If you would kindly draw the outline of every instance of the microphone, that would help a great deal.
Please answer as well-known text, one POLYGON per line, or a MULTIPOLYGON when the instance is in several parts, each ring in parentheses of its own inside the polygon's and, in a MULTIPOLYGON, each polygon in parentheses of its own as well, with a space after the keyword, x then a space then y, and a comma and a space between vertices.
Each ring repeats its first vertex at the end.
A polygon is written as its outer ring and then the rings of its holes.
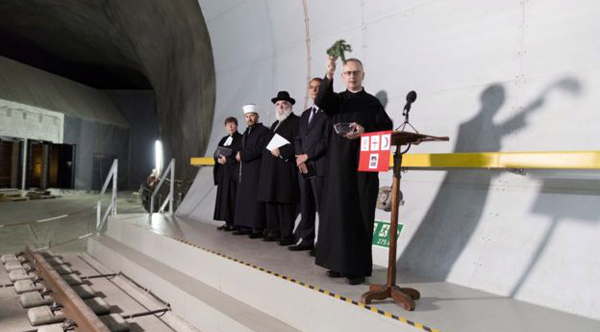
MULTIPOLYGON (((404 117, 404 122, 397 129, 401 128, 400 129, 400 131, 404 131, 407 125, 414 130, 415 134, 419 132, 410 124, 409 119, 409 114, 412 104, 416 101, 417 97, 417 93, 413 90, 411 90, 406 96, 406 103, 403 110, 402 114, 404 117)), ((407 146, 410 147, 410 144, 407 146)), ((408 151, 408 149, 404 152, 408 151)))
POLYGON ((406 103, 404 107, 404 110, 403 115, 407 115, 411 108, 412 103, 416 101, 417 97, 417 93, 413 90, 409 92, 406 97, 406 103))

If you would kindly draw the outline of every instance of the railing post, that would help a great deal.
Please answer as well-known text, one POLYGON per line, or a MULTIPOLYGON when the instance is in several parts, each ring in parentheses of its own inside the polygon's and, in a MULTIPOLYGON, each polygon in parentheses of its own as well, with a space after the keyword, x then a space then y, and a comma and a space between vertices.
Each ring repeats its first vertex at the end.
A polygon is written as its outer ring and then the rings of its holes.
POLYGON ((97 202, 97 215, 96 232, 99 232, 110 214, 115 215, 117 212, 117 185, 118 161, 119 160, 115 159, 112 164, 108 175, 104 183, 97 202), (112 193, 110 201, 111 202, 104 216, 102 214, 102 199, 106 191, 111 180, 112 180, 112 193))
POLYGON ((112 197, 111 201, 112 211, 111 215, 116 215, 117 213, 117 199, 118 169, 118 159, 116 159, 113 164, 112 175, 113 173, 112 185, 113 183, 112 190, 112 197))
POLYGON ((163 202, 163 204, 158 211, 163 211, 165 204, 168 202, 170 206, 169 210, 172 215, 173 211, 173 202, 174 192, 175 170, 175 159, 171 159, 171 160, 165 171, 160 178, 159 182, 155 187, 152 193, 150 200, 150 204, 148 221, 151 222, 153 213, 154 201, 155 196, 156 196, 165 180, 167 175, 170 171, 170 192, 167 197, 167 201, 163 202))
POLYGON ((173 166, 171 170, 171 179, 170 186, 169 201, 170 199, 169 206, 169 210, 170 214, 173 214, 174 191, 175 177, 175 161, 176 160, 172 159, 173 166))
POLYGON ((101 214, 101 200, 98 200, 97 203, 97 217, 96 230, 99 231, 99 229, 101 222, 102 217, 101 214))

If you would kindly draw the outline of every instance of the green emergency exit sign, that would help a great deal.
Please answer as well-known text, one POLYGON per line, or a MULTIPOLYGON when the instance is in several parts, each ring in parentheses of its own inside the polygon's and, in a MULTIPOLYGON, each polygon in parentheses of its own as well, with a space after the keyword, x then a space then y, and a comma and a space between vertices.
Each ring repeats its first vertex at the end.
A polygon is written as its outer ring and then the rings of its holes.
MULTIPOLYGON (((373 235, 373 239, 372 244, 377 246, 389 248, 390 241, 389 236, 390 226, 390 222, 381 220, 375 220, 373 235)), ((398 238, 404 225, 400 223, 398 225, 397 232, 398 238)))

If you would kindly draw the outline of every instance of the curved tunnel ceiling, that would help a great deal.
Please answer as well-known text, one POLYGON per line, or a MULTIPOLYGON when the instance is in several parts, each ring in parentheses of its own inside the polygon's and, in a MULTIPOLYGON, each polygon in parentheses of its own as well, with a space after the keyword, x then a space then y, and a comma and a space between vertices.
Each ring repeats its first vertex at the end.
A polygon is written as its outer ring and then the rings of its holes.
POLYGON ((212 51, 206 24, 198 2, 194 0, 158 0, 136 1, 104 0, 2 0, 0 6, 0 55, 98 89, 117 89, 121 90, 152 89, 155 93, 159 132, 165 147, 166 158, 176 158, 177 178, 190 179, 195 171, 188 163, 189 157, 203 154, 211 131, 215 100, 215 77, 212 51))
POLYGON ((49 1, 35 0, 29 1, 5 0, 0 3, 0 55, 7 57, 12 59, 98 89, 153 89, 130 41, 118 25, 105 1, 99 0, 77 1, 49 1))

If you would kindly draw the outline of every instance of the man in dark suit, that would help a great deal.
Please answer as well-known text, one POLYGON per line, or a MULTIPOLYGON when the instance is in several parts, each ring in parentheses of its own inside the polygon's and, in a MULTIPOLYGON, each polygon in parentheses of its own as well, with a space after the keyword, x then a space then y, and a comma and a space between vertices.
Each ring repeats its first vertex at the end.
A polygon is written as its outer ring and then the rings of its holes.
MULTIPOLYGON (((302 176, 300 180, 301 202, 301 220, 296 230, 296 236, 301 242, 288 248, 293 251, 311 250, 314 257, 315 223, 316 210, 320 212, 320 207, 325 167, 327 147, 330 130, 330 123, 327 115, 314 104, 301 114, 299 133, 295 140, 296 150, 296 163, 302 176)), ((309 83, 308 90, 310 98, 314 102, 322 82, 322 78, 313 78, 309 83)))
POLYGON ((242 138, 241 150, 236 155, 236 159, 240 164, 240 173, 237 194, 234 225, 239 229, 233 235, 249 235, 254 237, 258 234, 262 234, 264 227, 264 203, 259 201, 256 194, 259 187, 259 177, 261 166, 262 153, 268 141, 269 133, 269 129, 259 122, 259 116, 257 106, 252 104, 243 107, 246 120, 248 126, 245 131, 242 138))
POLYGON ((293 228, 297 213, 296 206, 300 199, 295 153, 294 139, 298 135, 299 119, 292 111, 292 105, 296 102, 287 91, 281 91, 271 100, 276 106, 276 120, 270 128, 269 143, 263 150, 258 198, 265 203, 267 227, 265 233, 264 241, 278 241, 281 246, 294 244, 293 228))

